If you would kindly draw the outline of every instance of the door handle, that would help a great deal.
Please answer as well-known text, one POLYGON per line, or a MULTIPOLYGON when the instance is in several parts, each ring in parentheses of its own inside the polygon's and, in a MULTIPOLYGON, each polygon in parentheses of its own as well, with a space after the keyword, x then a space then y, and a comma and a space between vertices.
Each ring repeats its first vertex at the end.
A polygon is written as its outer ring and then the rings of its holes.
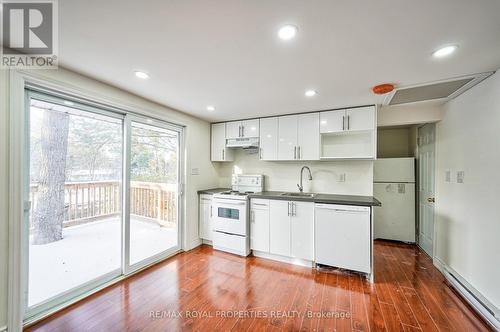
POLYGON ((429 198, 427 198, 427 202, 431 203, 435 203, 435 198, 433 197, 429 198))

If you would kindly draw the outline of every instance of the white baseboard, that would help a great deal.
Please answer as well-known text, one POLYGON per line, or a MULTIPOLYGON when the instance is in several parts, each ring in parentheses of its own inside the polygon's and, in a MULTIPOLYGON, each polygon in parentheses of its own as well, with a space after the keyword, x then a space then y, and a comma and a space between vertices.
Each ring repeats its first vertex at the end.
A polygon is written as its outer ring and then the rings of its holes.
POLYGON ((186 248, 184 248, 185 251, 189 251, 201 245, 202 245, 202 240, 199 238, 193 240, 188 244, 187 244, 186 248))
POLYGON ((453 287, 475 310, 489 325, 498 331, 500 331, 500 309, 495 306, 489 301, 478 291, 471 285, 458 273, 437 257, 433 257, 433 262, 436 267, 443 274, 447 280, 453 287))
POLYGON ((314 263, 311 261, 300 259, 289 257, 272 254, 269 253, 252 250, 252 254, 256 257, 268 259, 285 263, 302 266, 309 267, 314 267, 314 263))
POLYGON ((202 239, 202 243, 208 245, 213 246, 213 242, 210 240, 208 240, 202 239))

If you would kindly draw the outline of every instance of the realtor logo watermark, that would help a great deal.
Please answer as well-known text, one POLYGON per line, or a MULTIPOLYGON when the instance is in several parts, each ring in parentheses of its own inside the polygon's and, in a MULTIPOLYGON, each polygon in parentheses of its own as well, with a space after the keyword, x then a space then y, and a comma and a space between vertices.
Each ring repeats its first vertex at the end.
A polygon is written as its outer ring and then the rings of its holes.
POLYGON ((1 33, 1 68, 40 69, 56 69, 58 64, 57 5, 57 0, 52 0, 28 1, 0 0, 2 14, 1 33))

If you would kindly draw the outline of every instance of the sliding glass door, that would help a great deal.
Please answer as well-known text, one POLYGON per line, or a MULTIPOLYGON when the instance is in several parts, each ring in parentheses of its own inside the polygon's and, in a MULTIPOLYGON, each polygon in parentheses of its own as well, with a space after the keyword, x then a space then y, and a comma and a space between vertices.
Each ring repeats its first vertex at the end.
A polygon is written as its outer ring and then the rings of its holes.
POLYGON ((145 119, 130 117, 130 166, 129 210, 130 226, 128 233, 129 253, 128 267, 132 270, 148 264, 157 259, 179 249, 179 224, 178 220, 179 208, 179 185, 181 132, 177 129, 168 125, 145 119))
POLYGON ((170 124, 68 99, 63 97, 27 90, 27 155, 29 162, 26 168, 26 197, 30 207, 25 216, 26 223, 24 238, 25 317, 29 318, 70 300, 120 276, 134 271, 174 253, 180 249, 180 188, 182 152, 182 128, 170 124))

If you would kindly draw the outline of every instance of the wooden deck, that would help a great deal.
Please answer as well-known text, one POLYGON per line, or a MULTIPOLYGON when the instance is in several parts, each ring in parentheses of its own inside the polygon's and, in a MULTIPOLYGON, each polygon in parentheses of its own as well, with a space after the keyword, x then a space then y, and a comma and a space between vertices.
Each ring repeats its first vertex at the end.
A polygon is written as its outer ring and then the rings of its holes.
POLYGON ((31 331, 177 331, 181 330, 206 331, 258 331, 262 330, 345 331, 485 331, 491 330, 461 299, 444 281, 443 277, 432 264, 431 259, 415 246, 376 241, 375 248, 375 283, 372 285, 355 273, 322 273, 306 268, 293 266, 253 257, 246 259, 213 250, 208 245, 176 256, 96 294, 27 329, 31 331))

